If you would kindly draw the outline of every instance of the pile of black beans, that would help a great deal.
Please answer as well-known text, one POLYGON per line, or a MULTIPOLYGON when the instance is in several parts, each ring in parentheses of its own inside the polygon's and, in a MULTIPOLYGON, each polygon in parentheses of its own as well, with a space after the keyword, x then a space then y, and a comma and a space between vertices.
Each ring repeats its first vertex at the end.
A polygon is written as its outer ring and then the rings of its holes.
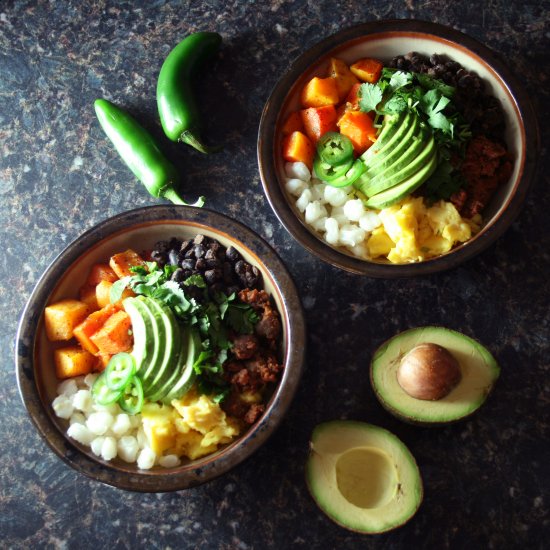
POLYGON ((401 70, 427 74, 457 89, 453 101, 458 110, 469 124, 474 135, 482 134, 498 141, 502 138, 505 127, 505 117, 499 100, 486 92, 483 80, 475 73, 467 70, 459 63, 442 55, 434 54, 428 57, 417 52, 411 52, 394 57, 387 66, 401 70))
MULTIPOLYGON (((245 261, 242 256, 233 246, 225 247, 215 239, 199 234, 193 238, 183 240, 176 238, 157 242, 150 254, 152 260, 162 267, 168 264, 178 267, 172 275, 172 280, 181 283, 193 275, 200 275, 204 278, 210 295, 213 296, 217 293, 222 292, 228 296, 245 288, 261 288, 262 282, 261 273, 258 268, 245 261)), ((203 291, 193 286, 186 287, 186 292, 196 298, 201 299, 203 291)))

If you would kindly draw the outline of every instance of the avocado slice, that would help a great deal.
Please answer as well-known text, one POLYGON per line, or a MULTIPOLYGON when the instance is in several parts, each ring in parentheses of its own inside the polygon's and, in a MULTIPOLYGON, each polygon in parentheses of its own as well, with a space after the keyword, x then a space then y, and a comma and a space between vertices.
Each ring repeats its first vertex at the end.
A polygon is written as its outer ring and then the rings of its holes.
POLYGON ((424 166, 411 176, 398 184, 392 187, 374 195, 365 202, 366 206, 371 208, 382 209, 398 202, 410 194, 419 187, 431 176, 437 165, 437 152, 433 148, 431 156, 424 166))
POLYGON ((407 330, 393 337, 380 346, 373 356, 370 369, 371 383, 376 396, 384 408, 400 419, 414 424, 429 425, 447 424, 465 418, 477 410, 485 401, 500 373, 500 369, 491 353, 477 341, 465 335, 450 329, 436 326, 427 326, 407 330), (457 360, 461 369, 462 377, 460 381, 448 395, 436 401, 428 401, 411 397, 402 389, 397 380, 397 373, 402 357, 420 343, 430 343, 437 344, 447 349, 457 360))
POLYGON ((174 314, 168 306, 152 298, 148 298, 144 302, 155 319, 157 319, 160 350, 158 360, 144 384, 144 396, 148 398, 161 389, 176 367, 181 348, 181 331, 174 314))
POLYGON ((182 397, 191 387, 194 382, 196 375, 193 367, 201 351, 201 340, 197 331, 193 329, 189 329, 184 336, 186 350, 187 350, 185 363, 182 367, 180 377, 171 388, 166 396, 162 398, 163 403, 168 404, 173 400, 182 397))
POLYGON ((357 421, 331 421, 320 424, 314 429, 310 443, 310 452, 306 465, 306 480, 309 491, 319 507, 331 520, 350 530, 366 534, 378 534, 397 528, 413 517, 422 502, 423 488, 420 472, 414 458, 406 446, 395 435, 380 427, 357 421))
POLYGON ((401 126, 406 116, 402 114, 394 114, 390 115, 385 115, 380 132, 374 144, 363 153, 360 158, 365 162, 367 162, 374 157, 387 142, 391 139, 401 126))
POLYGON ((130 317, 134 339, 134 345, 131 354, 134 358, 136 363, 136 372, 141 379, 152 359, 157 352, 157 348, 156 339, 150 336, 154 333, 153 320, 144 305, 144 301, 145 297, 141 296, 136 297, 130 297, 123 300, 123 307, 130 317))
POLYGON ((434 138, 431 136, 427 143, 420 150, 414 158, 408 162, 399 161, 395 164, 371 179, 362 189, 365 195, 370 197, 382 192, 406 180, 421 170, 426 163, 435 153, 436 147, 434 138))

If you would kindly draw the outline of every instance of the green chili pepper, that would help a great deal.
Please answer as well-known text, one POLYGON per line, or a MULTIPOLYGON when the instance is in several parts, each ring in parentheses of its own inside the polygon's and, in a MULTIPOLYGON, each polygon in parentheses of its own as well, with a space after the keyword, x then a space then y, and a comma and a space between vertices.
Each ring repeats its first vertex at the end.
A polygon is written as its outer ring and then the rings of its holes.
POLYGON ((112 356, 104 372, 105 373, 106 383, 111 390, 116 391, 123 389, 128 383, 130 379, 134 374, 136 370, 136 364, 133 356, 125 352, 121 352, 112 356))
POLYGON ((96 379, 92 387, 92 396, 95 402, 101 405, 109 405, 121 399, 124 389, 122 388, 115 390, 111 389, 107 384, 105 373, 103 372, 96 379))
POLYGON ((353 166, 353 158, 339 165, 334 166, 327 163, 322 160, 319 155, 316 155, 313 162, 315 174, 318 178, 326 182, 330 182, 344 176, 349 169, 353 166))
POLYGON ((219 49, 221 42, 221 35, 211 32, 198 32, 188 36, 175 47, 169 54, 162 65, 158 79, 157 88, 157 103, 162 126, 167 137, 174 142, 181 141, 204 153, 209 153, 220 149, 220 147, 209 147, 203 144, 199 136, 200 127, 199 113, 194 95, 191 86, 191 81, 198 67, 208 58, 214 55, 219 49))
MULTIPOLYGON (((149 132, 139 125, 136 120, 123 110, 104 99, 97 99, 94 104, 96 114, 102 128, 117 150, 123 160, 135 175, 144 185, 152 196, 169 200, 175 204, 184 205, 190 205, 181 198, 174 187, 177 183, 178 177, 176 169, 166 158, 156 144, 149 132)), ((201 207, 204 203, 204 197, 200 197, 192 206, 201 207)))
POLYGON ((319 139, 317 146, 317 152, 322 161, 333 166, 339 165, 349 160, 353 157, 354 151, 353 145, 351 141, 348 137, 337 132, 327 132, 319 139))
POLYGON ((143 388, 141 380, 135 375, 130 378, 128 383, 122 391, 122 394, 118 401, 119 406, 126 412, 133 415, 141 412, 143 406, 144 400, 143 388))

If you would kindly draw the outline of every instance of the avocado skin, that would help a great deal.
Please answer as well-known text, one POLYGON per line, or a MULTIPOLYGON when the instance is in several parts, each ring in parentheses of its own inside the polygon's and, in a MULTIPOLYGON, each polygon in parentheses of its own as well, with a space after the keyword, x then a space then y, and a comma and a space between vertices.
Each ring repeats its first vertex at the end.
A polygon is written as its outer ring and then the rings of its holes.
MULTIPOLYGON (((500 374, 500 367, 485 346, 473 338, 442 326, 429 326, 412 328, 404 331, 392 337, 379 346, 373 355, 370 366, 369 375, 371 386, 377 399, 384 409, 393 416, 407 424, 424 427, 439 427, 457 423, 468 419, 480 409, 492 392, 500 374), (377 385, 374 374, 376 362, 381 360, 391 343, 408 335, 413 335, 421 331, 428 333, 429 337, 416 340, 415 345, 428 342, 435 343, 445 347, 445 335, 450 334, 460 338, 485 351, 488 359, 488 368, 492 369, 494 373, 491 385, 485 390, 483 399, 479 405, 468 413, 455 418, 442 421, 432 420, 428 421, 414 418, 388 403, 384 398, 383 393, 377 385)), ((401 350, 403 355, 412 348, 405 347, 401 350)))

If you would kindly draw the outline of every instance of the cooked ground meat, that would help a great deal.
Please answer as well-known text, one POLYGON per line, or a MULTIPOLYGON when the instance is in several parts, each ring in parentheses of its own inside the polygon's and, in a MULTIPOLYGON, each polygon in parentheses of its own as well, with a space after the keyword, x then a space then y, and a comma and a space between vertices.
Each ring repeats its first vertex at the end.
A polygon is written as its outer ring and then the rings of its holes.
POLYGON ((281 333, 281 325, 279 315, 277 311, 272 304, 269 295, 263 290, 251 289, 245 289, 239 293, 239 297, 243 302, 252 306, 260 316, 260 319, 255 326, 255 333, 261 338, 267 340, 271 348, 281 333))
POLYGON ((246 359, 250 358, 258 351, 259 347, 259 342, 257 337, 253 334, 241 334, 243 335, 238 335, 233 338, 233 346, 232 351, 237 359, 246 359))

